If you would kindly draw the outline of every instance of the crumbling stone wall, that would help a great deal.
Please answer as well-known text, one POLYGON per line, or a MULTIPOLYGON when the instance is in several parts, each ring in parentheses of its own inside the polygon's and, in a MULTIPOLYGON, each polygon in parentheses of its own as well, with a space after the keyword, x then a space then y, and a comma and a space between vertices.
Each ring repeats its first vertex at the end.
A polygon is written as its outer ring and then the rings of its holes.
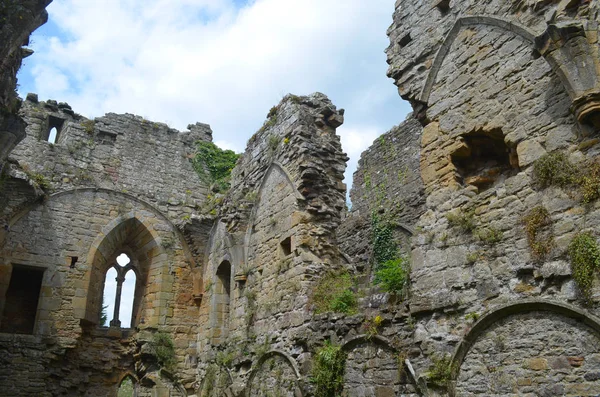
POLYGON ((423 182, 421 178, 419 161, 420 157, 420 142, 422 127, 415 119, 411 117, 374 141, 372 146, 363 152, 354 176, 352 189, 350 195, 352 202, 351 212, 347 215, 338 232, 341 249, 351 258, 360 271, 371 262, 372 231, 371 226, 374 216, 393 221, 395 228, 395 235, 404 253, 410 252, 410 238, 414 233, 415 223, 424 210, 423 182))
MULTIPOLYGON (((440 389, 430 381, 430 392, 464 395, 501 395, 505 393, 564 393, 572 395, 592 395, 598 388, 590 367, 578 373, 579 389, 574 390, 570 377, 553 378, 556 384, 550 389, 537 378, 546 367, 514 369, 526 361, 545 362, 551 354, 534 348, 539 345, 569 348, 584 340, 596 346, 600 338, 596 329, 583 336, 575 324, 549 311, 538 312, 525 309, 537 302, 569 304, 568 314, 582 310, 587 319, 597 318, 600 286, 595 280, 592 304, 585 304, 571 276, 567 247, 578 231, 597 229, 595 207, 583 205, 577 195, 560 188, 543 188, 533 182, 533 163, 547 153, 562 152, 581 167, 598 154, 589 137, 595 133, 595 93, 598 87, 597 62, 565 63, 564 55, 574 51, 594 59, 596 51, 597 2, 453 2, 435 1, 429 8, 415 2, 398 2, 389 33, 391 44, 387 50, 389 71, 403 97, 410 100, 423 127, 421 142, 420 171, 425 190, 426 207, 416 224, 417 235, 412 239, 411 280, 409 306, 415 329, 411 342, 421 350, 409 358, 418 373, 424 373, 445 354, 455 357, 440 389), (512 330, 501 331, 508 347, 519 345, 524 354, 509 353, 485 338, 474 341, 472 331, 482 324, 478 319, 510 302, 526 312, 511 318, 512 330), (550 212, 553 247, 545 258, 536 257, 529 246, 524 225, 524 217, 536 206, 542 206, 550 212), (501 376, 516 375, 520 384, 506 383, 498 390, 501 376), (497 361, 485 370, 481 368, 482 353, 497 361), (474 353, 463 363, 460 357, 473 343, 474 353), (545 333, 535 333, 532 329, 543 329, 545 333)), ((573 348, 585 362, 594 362, 597 352, 592 348, 573 348)))
POLYGON ((207 188, 193 169, 189 159, 195 151, 195 141, 211 141, 210 127, 202 124, 190 125, 190 131, 183 133, 135 116, 110 114, 95 120, 88 120, 74 113, 66 103, 40 102, 30 94, 21 111, 28 123, 27 136, 11 154, 2 196, 8 198, 2 212, 6 223, 0 241, 0 294, 2 307, 14 265, 34 267, 44 271, 33 336, 20 336, 15 349, 14 338, 3 339, 2 348, 12 352, 5 357, 6 373, 17 378, 28 372, 28 366, 44 367, 46 373, 30 383, 19 384, 19 393, 28 394, 44 389, 46 394, 113 395, 125 373, 134 374, 141 384, 139 393, 178 393, 178 382, 160 375, 151 345, 154 332, 159 330, 168 334, 173 341, 178 381, 196 377, 190 366, 197 361, 196 343, 198 307, 192 296, 195 262, 182 231, 192 214, 206 200, 207 188), (133 322, 136 330, 148 330, 140 333, 112 328, 98 328, 105 274, 115 257, 124 250, 138 269, 133 322), (60 119, 59 135, 55 145, 46 140, 50 123, 60 119), (23 362, 22 355, 33 357, 29 362, 23 362), (98 359, 103 365, 85 364, 98 359), (147 158, 154 158, 156 163, 146 164, 147 158), (64 380, 64 373, 70 373, 69 380, 64 380))
MULTIPOLYGON (((250 139, 247 149, 232 173, 232 186, 219 212, 220 220, 212 231, 207 253, 204 276, 206 288, 201 307, 201 322, 209 325, 199 336, 199 356, 222 362, 224 355, 230 358, 229 366, 234 369, 232 390, 238 393, 248 387, 255 393, 260 393, 247 383, 251 372, 253 380, 266 379, 267 383, 294 385, 282 368, 281 379, 259 360, 266 352, 276 349, 283 351, 301 364, 311 358, 307 348, 310 317, 308 296, 315 281, 327 270, 342 269, 346 262, 337 247, 336 232, 344 205, 343 173, 347 158, 343 152, 335 129, 343 122, 342 111, 338 111, 324 95, 317 93, 307 97, 287 96, 269 114, 264 126, 250 139), (215 338, 213 327, 221 327, 214 312, 219 312, 222 295, 215 299, 214 283, 219 283, 217 272, 222 262, 231 264, 231 287, 227 336, 219 329, 215 338)), ((201 379, 211 375, 210 359, 199 365, 201 379)))
POLYGON ((18 142, 25 137, 25 124, 18 114, 21 102, 16 92, 17 80, 16 76, 24 58, 31 55, 32 51, 23 47, 29 44, 29 37, 32 32, 47 21, 48 16, 45 9, 53 0, 5 0, 0 5, 0 171, 8 155, 18 142))
POLYGON ((540 186, 533 176, 534 163, 548 153, 559 152, 581 169, 598 156, 599 94, 597 35, 598 1, 471 1, 397 2, 387 50, 390 76, 415 109, 412 117, 376 141, 362 157, 354 182, 352 213, 345 215, 343 173, 347 159, 335 132, 344 116, 324 95, 287 96, 269 112, 264 126, 252 137, 233 171, 230 190, 226 194, 208 190, 189 164, 194 141, 212 139, 208 126, 196 123, 186 134, 132 115, 110 115, 90 121, 78 115, 66 104, 28 98, 22 112, 30 125, 27 139, 13 151, 2 193, 2 216, 9 227, 0 233, 0 298, 7 292, 13 264, 45 268, 34 336, 0 335, 2 385, 17 379, 13 393, 114 395, 122 377, 133 375, 140 396, 199 395, 314 395, 311 371, 318 349, 328 342, 343 351, 345 373, 342 380, 345 395, 595 395, 600 388, 598 372, 600 337, 600 283, 596 274, 586 301, 574 280, 567 247, 579 231, 589 231, 597 241, 598 202, 584 203, 574 187, 540 186), (116 252, 123 249, 132 255, 143 279, 135 309, 135 329, 97 328, 101 277, 116 252), (395 225, 397 243, 411 254, 410 282, 403 294, 390 294, 373 285, 371 219, 372 213, 395 225), (358 304, 348 313, 314 313, 313 288, 332 270, 351 273, 358 304), (544 257, 536 254, 529 245, 523 217, 540 205, 549 213, 543 232, 550 248, 544 257), (174 367, 163 364, 151 344, 157 330, 168 333, 173 342, 174 367), (57 144, 45 142, 50 125, 61 124, 57 144))

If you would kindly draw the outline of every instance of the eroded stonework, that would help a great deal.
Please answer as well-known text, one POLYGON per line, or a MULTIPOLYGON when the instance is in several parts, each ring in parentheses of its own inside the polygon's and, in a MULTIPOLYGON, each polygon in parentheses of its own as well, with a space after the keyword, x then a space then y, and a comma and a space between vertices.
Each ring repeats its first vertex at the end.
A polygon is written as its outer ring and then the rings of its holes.
POLYGON ((533 170, 550 152, 584 173, 598 160, 599 90, 598 1, 400 1, 396 3, 388 50, 389 75, 415 110, 405 121, 377 139, 363 155, 353 181, 351 211, 346 211, 343 178, 347 160, 336 132, 345 115, 322 94, 288 95, 269 111, 264 125, 251 139, 232 171, 227 192, 194 170, 197 142, 212 142, 210 126, 198 122, 183 133, 136 116, 110 114, 90 121, 76 114, 68 104, 28 96, 21 109, 28 136, 12 151, 3 169, 0 215, 5 226, 0 233, 0 387, 11 395, 67 395, 116 396, 121 380, 130 377, 137 396, 555 396, 596 396, 600 391, 600 282, 597 269, 590 274, 587 296, 577 280, 569 246, 582 232, 597 245, 600 214, 593 173, 580 180, 593 187, 584 200, 580 184, 543 185, 533 170), (131 328, 101 326, 105 274, 120 253, 128 254, 137 275, 131 328), (409 257, 408 281, 401 290, 385 292, 378 271, 390 262, 409 257), (341 373, 316 372, 323 352, 340 358, 341 373), (528 231, 528 217, 535 210, 545 215, 534 232, 528 231), (319 294, 342 288, 344 293, 319 302, 319 294), (55 143, 48 142, 51 128, 58 130, 55 143), (330 375, 329 387, 319 380, 330 375))

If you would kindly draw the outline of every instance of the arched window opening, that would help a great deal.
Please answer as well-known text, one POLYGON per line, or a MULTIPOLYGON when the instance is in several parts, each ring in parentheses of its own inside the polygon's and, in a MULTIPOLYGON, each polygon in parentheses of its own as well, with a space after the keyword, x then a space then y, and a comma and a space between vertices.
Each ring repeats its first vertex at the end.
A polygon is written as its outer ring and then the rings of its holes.
POLYGON ((120 385, 118 390, 117 397, 137 397, 136 383, 132 377, 130 376, 126 376, 122 381, 120 385))
POLYGON ((126 254, 122 253, 116 259, 114 265, 107 270, 105 279, 102 308, 100 316, 100 323, 103 326, 120 327, 128 328, 132 327, 133 313, 132 314, 135 295, 137 277, 131 260, 126 254))
POLYGON ((56 143, 56 139, 58 134, 56 127, 52 127, 49 132, 48 141, 48 142, 53 144, 56 143))
POLYGON ((43 138, 50 143, 54 144, 58 142, 59 136, 63 127, 65 120, 54 116, 49 116, 48 121, 48 125, 47 129, 46 134, 43 138))
POLYGON ((215 334, 214 333, 215 339, 220 340, 228 335, 230 303, 231 289, 231 264, 227 261, 223 261, 217 270, 216 274, 214 309, 216 321, 215 334))
POLYGON ((116 293, 117 282, 116 280, 117 276, 117 272, 115 268, 110 268, 106 273, 104 287, 101 316, 100 317, 100 326, 109 326, 109 322, 112 318, 112 314, 114 313, 114 308, 116 293))

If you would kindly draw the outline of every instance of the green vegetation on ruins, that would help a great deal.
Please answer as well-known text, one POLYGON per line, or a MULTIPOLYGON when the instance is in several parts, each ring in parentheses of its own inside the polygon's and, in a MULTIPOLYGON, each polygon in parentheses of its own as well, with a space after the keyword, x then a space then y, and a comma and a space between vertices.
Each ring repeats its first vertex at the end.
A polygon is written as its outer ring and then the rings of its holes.
POLYGON ((534 183, 543 188, 551 186, 555 186, 563 188, 568 187, 572 187, 581 194, 581 202, 586 203, 592 202, 600 198, 600 162, 596 161, 591 161, 580 164, 573 164, 565 153, 559 152, 554 152, 545 155, 535 161, 532 176, 534 183))
POLYGON ((371 223, 372 233, 373 255, 375 274, 374 283, 379 286, 386 292, 398 295, 402 293, 408 284, 410 269, 410 264, 406 257, 402 256, 397 242, 394 236, 394 226, 392 223, 383 221, 375 214, 373 214, 371 223))
POLYGON ((331 344, 328 340, 324 346, 319 349, 316 353, 311 375, 311 381, 315 386, 315 397, 329 397, 342 395, 341 394, 343 388, 346 354, 341 348, 341 346, 331 344))
POLYGON ((522 221, 525 227, 528 242, 533 258, 537 260, 543 260, 550 252, 554 245, 553 235, 549 235, 543 236, 543 228, 552 224, 549 212, 544 206, 536 206, 529 211, 522 221))
POLYGON ((354 286, 354 281, 350 274, 346 272, 338 273, 330 272, 319 280, 312 293, 311 300, 316 314, 331 312, 351 314, 356 313, 357 305, 357 297, 353 290, 354 286))
POLYGON ((175 368, 176 362, 175 348, 173 341, 168 333, 164 332, 158 332, 153 335, 152 339, 150 342, 150 346, 160 366, 169 371, 171 371, 175 368))
POLYGON ((230 175, 237 161, 241 155, 237 154, 231 150, 223 150, 211 142, 201 141, 196 142, 196 152, 192 161, 193 167, 203 181, 212 185, 214 190, 218 192, 224 192, 228 190, 230 186, 230 175))
POLYGON ((568 252, 571 264, 572 276, 580 291, 584 299, 588 302, 591 298, 593 284, 596 273, 600 270, 600 248, 596 240, 590 232, 584 232, 576 235, 571 242, 568 248, 568 252))

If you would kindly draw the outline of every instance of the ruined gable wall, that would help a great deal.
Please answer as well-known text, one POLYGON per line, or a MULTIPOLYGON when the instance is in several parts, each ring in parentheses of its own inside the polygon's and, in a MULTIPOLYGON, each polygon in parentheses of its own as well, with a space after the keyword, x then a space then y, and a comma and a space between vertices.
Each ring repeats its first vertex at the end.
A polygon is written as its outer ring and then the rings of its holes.
POLYGON ((598 81, 593 81, 595 62, 566 62, 561 56, 576 48, 581 59, 595 58, 597 2, 417 2, 399 1, 389 32, 391 44, 388 50, 389 73, 396 83, 402 96, 411 101, 424 128, 421 141, 420 168, 426 195, 425 211, 416 224, 418 233, 412 240, 412 266, 410 296, 406 303, 410 309, 414 332, 410 340, 420 351, 410 350, 410 359, 419 375, 444 354, 455 355, 451 380, 457 377, 459 382, 437 390, 443 394, 455 388, 458 395, 498 395, 504 393, 550 392, 589 395, 600 387, 590 364, 597 362, 598 326, 581 329, 568 321, 570 317, 591 319, 597 324, 600 285, 596 278, 591 306, 585 304, 573 280, 566 248, 578 231, 589 230, 597 237, 597 204, 584 205, 574 189, 542 188, 532 181, 532 163, 548 152, 561 151, 580 167, 597 156, 599 150, 590 138, 596 135, 593 112, 582 118, 580 101, 586 100, 592 109, 598 81), (554 246, 545 258, 535 258, 528 244, 523 219, 536 205, 548 209, 554 246), (559 368, 570 376, 556 379, 552 390, 538 375, 538 371, 551 378, 559 368), (565 340, 564 349, 528 351, 535 346, 553 346, 552 337, 565 340), (561 45, 547 38, 556 34, 562 38, 561 45), (565 26, 573 27, 573 37, 564 33, 565 26), (515 333, 516 329, 530 329, 528 335, 515 333), (485 335, 474 331, 491 326, 485 335), (503 306, 512 307, 512 313, 504 312, 503 306), (556 52, 546 50, 549 40, 552 47, 556 52), (503 381, 516 375, 516 381, 503 381))
POLYGON ((422 128, 418 121, 411 116, 407 120, 376 139, 370 147, 362 153, 357 170, 353 176, 353 184, 350 196, 352 203, 351 211, 345 218, 338 231, 341 249, 351 258, 360 271, 371 263, 371 254, 372 236, 371 225, 374 215, 383 219, 393 220, 397 239, 404 253, 410 252, 410 237, 413 233, 416 222, 424 210, 423 185, 420 172, 420 143, 422 128))
POLYGON ((8 226, 3 232, 0 254, 2 265, 0 288, 3 307, 13 265, 33 266, 44 270, 35 328, 32 336, 3 335, 2 349, 10 350, 6 379, 19 378, 28 371, 29 365, 45 368, 39 379, 27 383, 18 393, 33 393, 41 387, 54 395, 62 393, 101 395, 115 393, 121 377, 128 371, 143 381, 148 390, 161 386, 172 387, 172 383, 156 377, 156 361, 145 346, 157 329, 168 333, 174 342, 179 379, 194 379, 195 373, 189 366, 196 361, 196 340, 199 308, 193 298, 193 269, 194 261, 181 229, 195 211, 205 200, 207 188, 193 169, 190 160, 196 140, 211 141, 210 127, 202 124, 190 125, 190 131, 183 133, 133 115, 109 114, 95 120, 88 120, 74 113, 68 105, 54 102, 39 102, 31 94, 22 109, 28 124, 28 136, 11 154, 3 196, 10 199, 3 209, 8 226), (150 332, 124 334, 118 329, 97 329, 105 272, 117 250, 126 250, 140 268, 135 326, 150 332), (56 144, 45 141, 51 120, 64 120, 56 144), (85 364, 91 359, 103 362, 100 374, 97 366, 85 364), (72 374, 68 383, 60 380, 63 373, 72 374), (23 355, 37 358, 27 363, 22 362, 23 355), (54 353, 48 355, 38 354, 49 349, 54 353))
POLYGON ((220 211, 221 221, 213 232, 204 276, 212 289, 206 291, 202 304, 203 319, 199 339, 199 357, 203 357, 199 366, 199 383, 204 393, 216 368, 230 365, 233 383, 214 390, 217 394, 227 387, 236 392, 246 391, 252 395, 261 395, 267 385, 276 394, 292 396, 297 388, 304 390, 310 386, 305 366, 310 361, 314 343, 322 343, 322 335, 314 332, 309 303, 309 296, 314 285, 327 271, 343 268, 346 264, 336 245, 336 231, 344 204, 343 172, 347 158, 334 131, 343 121, 342 115, 323 94, 305 96, 288 95, 270 112, 263 128, 250 139, 247 149, 232 173, 232 186, 220 211), (220 310, 214 295, 217 269, 225 259, 231 263, 231 293, 227 335, 213 332, 216 326, 214 312, 220 310), (224 355, 233 361, 223 365, 224 355))

